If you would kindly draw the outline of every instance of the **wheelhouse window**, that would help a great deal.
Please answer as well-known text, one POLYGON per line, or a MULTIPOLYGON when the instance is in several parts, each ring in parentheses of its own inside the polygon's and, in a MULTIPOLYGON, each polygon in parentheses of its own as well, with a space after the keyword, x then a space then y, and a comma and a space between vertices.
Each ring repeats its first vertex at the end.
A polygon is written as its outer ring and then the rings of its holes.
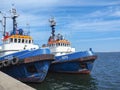
POLYGON ((14 42, 17 43, 17 39, 15 37, 14 42))
POLYGON ((29 42, 27 41, 29 40, 25 40, 25 43, 29 42))
POLYGON ((60 43, 60 46, 62 46, 62 43, 60 43))
POLYGON ((22 43, 24 43, 24 39, 22 39, 22 43))
POLYGON ((57 44, 60 46, 60 43, 57 44))
POLYGON ((57 42, 57 46, 60 46, 59 42, 58 44, 57 42))
POLYGON ((66 48, 66 43, 65 46, 66 48))
POLYGON ((22 42, 21 41, 21 39, 18 39, 18 43, 22 42))
POLYGON ((13 42, 13 38, 10 38, 10 42, 13 42))
POLYGON ((31 43, 31 40, 29 40, 29 43, 31 43))

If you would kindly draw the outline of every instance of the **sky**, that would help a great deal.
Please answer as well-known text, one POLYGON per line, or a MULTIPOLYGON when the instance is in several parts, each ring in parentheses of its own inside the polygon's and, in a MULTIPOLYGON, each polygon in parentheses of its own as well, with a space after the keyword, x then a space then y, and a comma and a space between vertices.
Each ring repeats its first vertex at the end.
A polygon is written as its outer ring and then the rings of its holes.
MULTIPOLYGON (((91 48, 96 52, 119 52, 120 50, 120 0, 0 0, 0 11, 3 13, 8 13, 4 15, 8 16, 9 14, 9 10, 13 7, 17 8, 17 12, 19 15, 18 19, 17 17, 18 28, 22 28, 27 31, 30 31, 35 43, 40 45, 47 43, 48 38, 51 34, 51 29, 49 21, 50 17, 54 17, 56 22, 56 34, 61 33, 67 39, 71 42, 72 47, 76 48, 76 51, 80 51, 87 50, 91 48), (15 4, 14 5, 14 6, 11 5, 15 4)), ((12 29, 12 24, 10 19, 7 19, 7 31, 11 31, 12 29)), ((0 31, 2 30, 1 23, 0 25, 0 31)), ((0 20, 2 20, 2 15, 0 15, 0 20)), ((1 38, 3 34, 0 34, 1 38)))

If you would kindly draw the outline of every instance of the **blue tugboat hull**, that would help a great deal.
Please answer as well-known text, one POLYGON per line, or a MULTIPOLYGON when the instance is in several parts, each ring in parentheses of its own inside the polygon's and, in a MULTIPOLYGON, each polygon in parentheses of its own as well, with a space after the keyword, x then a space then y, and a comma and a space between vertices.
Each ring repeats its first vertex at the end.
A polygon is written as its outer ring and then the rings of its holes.
POLYGON ((93 67, 94 62, 97 57, 90 51, 85 51, 83 52, 78 52, 70 54, 62 55, 60 56, 56 56, 55 61, 53 61, 51 66, 50 67, 50 71, 54 72, 69 73, 78 73, 89 74, 93 67))
POLYGON ((32 63, 24 64, 17 65, 6 67, 0 70, 7 74, 23 82, 42 82, 45 78, 48 72, 49 67, 51 63, 51 61, 49 61, 45 60, 45 61, 36 62, 32 63))
MULTIPOLYGON (((53 59, 54 61, 54 57, 51 53, 50 55, 50 50, 48 49, 36 49, 38 50, 28 51, 29 50, 19 52, 5 56, 0 58, 0 62, 4 62, 6 59, 6 57, 14 57, 18 59, 18 62, 17 63, 13 65, 10 62, 8 66, 3 66, 0 70, 9 75, 21 81, 26 82, 42 82, 45 78, 48 72, 49 67, 52 61, 53 59)), ((13 61, 10 61, 14 59, 10 59, 6 61, 12 62, 13 61)))

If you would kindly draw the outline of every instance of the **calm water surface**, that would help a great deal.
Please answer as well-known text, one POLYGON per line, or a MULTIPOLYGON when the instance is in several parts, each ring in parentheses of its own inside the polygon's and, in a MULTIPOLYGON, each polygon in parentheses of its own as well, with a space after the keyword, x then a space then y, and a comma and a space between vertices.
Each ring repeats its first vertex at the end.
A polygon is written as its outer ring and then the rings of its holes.
POLYGON ((120 53, 116 53, 118 52, 114 53, 97 53, 98 57, 99 58, 95 61, 93 69, 90 75, 82 75, 76 74, 78 75, 70 74, 63 74, 53 73, 49 73, 46 78, 45 81, 39 84, 28 84, 31 86, 37 89, 38 90, 120 90, 120 53))

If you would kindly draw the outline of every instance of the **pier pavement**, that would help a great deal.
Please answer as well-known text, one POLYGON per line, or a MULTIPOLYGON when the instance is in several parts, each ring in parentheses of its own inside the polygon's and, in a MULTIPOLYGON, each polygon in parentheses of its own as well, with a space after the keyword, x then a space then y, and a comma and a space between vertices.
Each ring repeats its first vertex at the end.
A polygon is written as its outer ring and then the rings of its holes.
POLYGON ((4 73, 0 71, 0 90, 37 90, 19 81, 4 73))

